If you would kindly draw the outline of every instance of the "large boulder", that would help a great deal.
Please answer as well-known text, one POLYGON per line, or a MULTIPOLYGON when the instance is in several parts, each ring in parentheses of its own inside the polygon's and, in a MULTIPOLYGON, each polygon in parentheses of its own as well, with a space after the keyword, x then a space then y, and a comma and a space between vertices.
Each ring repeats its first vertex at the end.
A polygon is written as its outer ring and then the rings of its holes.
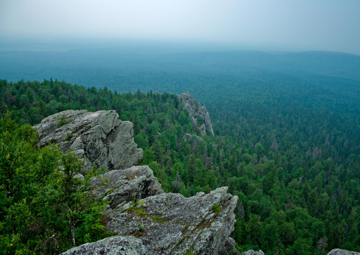
POLYGON ((187 252, 192 252, 195 254, 227 254, 229 245, 233 249, 233 244, 227 245, 232 241, 229 236, 233 230, 236 221, 234 211, 238 198, 227 193, 227 187, 223 187, 215 190, 208 194, 201 192, 192 197, 186 198, 180 194, 166 193, 141 199, 135 202, 134 201, 120 204, 115 208, 111 212, 107 211, 106 229, 115 232, 119 235, 126 236, 134 236, 140 239, 147 250, 147 254, 183 254, 187 252))
POLYGON ((207 132, 212 133, 210 134, 214 135, 214 131, 213 130, 211 121, 210 116, 208 112, 205 107, 206 106, 201 106, 196 100, 190 96, 189 92, 186 92, 179 95, 178 96, 178 101, 184 105, 184 108, 188 110, 189 114, 192 118, 193 122, 195 126, 198 126, 199 118, 203 119, 204 121, 205 122, 200 125, 201 133, 203 135, 207 132))
POLYGON ((360 253, 356 252, 349 251, 345 250, 338 249, 334 249, 332 250, 327 254, 330 255, 360 255, 360 253))
POLYGON ((122 203, 132 201, 138 198, 144 198, 164 193, 160 184, 153 174, 153 171, 147 166, 136 166, 123 170, 114 170, 102 175, 91 178, 91 186, 89 187, 96 200, 102 199, 109 202, 105 210, 106 211, 111 210, 122 203))
POLYGON ((144 255, 148 254, 140 239, 130 236, 116 236, 108 238, 92 243, 87 243, 77 247, 71 249, 61 254, 64 255, 90 255, 88 254, 97 255, 109 254, 124 255, 144 255))
POLYGON ((84 168, 88 170, 91 166, 102 167, 106 167, 111 170, 114 169, 125 169, 137 164, 143 159, 143 153, 142 149, 138 148, 133 138, 133 123, 126 121, 121 121, 118 115, 114 110, 106 111, 88 112, 85 110, 73 111, 75 110, 68 110, 49 116, 42 120, 40 124, 35 127, 39 136, 39 147, 54 143, 59 144, 59 149, 66 153, 73 150, 77 156, 82 159, 86 159, 84 168))

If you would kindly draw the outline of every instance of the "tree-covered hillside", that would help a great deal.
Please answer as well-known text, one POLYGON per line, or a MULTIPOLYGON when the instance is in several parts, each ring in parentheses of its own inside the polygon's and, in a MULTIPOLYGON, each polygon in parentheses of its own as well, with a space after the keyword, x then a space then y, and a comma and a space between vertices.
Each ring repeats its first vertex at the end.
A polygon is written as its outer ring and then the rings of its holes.
POLYGON ((261 249, 267 254, 324 254, 332 248, 343 248, 360 251, 360 174, 359 89, 355 85, 343 91, 337 86, 321 87, 285 74, 281 76, 270 74, 247 80, 239 74, 235 76, 215 76, 219 84, 221 79, 235 79, 221 87, 210 83, 206 90, 198 86, 196 93, 209 110, 216 136, 199 136, 199 129, 194 126, 188 113, 179 102, 176 95, 165 93, 141 92, 120 94, 106 89, 87 88, 56 81, 8 83, 4 80, 0 80, 1 114, 11 111, 14 119, 21 124, 36 124, 44 117, 66 109, 86 109, 90 111, 115 109, 122 120, 131 120, 134 124, 135 140, 144 151, 143 163, 150 166, 166 191, 179 192, 188 197, 199 191, 207 192, 220 186, 229 186, 231 193, 239 196, 236 227, 233 236, 240 250, 261 249), (188 139, 183 138, 185 133, 192 134, 188 139))

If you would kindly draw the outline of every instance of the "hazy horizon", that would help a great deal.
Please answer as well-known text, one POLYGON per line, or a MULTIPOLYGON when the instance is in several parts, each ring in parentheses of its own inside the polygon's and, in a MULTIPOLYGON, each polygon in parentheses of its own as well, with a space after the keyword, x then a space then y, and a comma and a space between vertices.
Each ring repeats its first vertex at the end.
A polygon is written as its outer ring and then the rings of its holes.
POLYGON ((60 1, 21 0, 17 1, 0 0, 0 50, 63 50, 81 48, 110 48, 117 44, 136 46, 149 45, 156 48, 167 47, 168 50, 181 49, 225 51, 230 50, 289 51, 325 51, 340 52, 360 55, 360 35, 358 31, 360 2, 355 0, 337 1, 333 0, 305 1, 298 2, 281 0, 268 1, 264 0, 248 1, 190 1, 186 0, 162 1, 117 1, 113 0, 101 1, 90 0, 60 1))

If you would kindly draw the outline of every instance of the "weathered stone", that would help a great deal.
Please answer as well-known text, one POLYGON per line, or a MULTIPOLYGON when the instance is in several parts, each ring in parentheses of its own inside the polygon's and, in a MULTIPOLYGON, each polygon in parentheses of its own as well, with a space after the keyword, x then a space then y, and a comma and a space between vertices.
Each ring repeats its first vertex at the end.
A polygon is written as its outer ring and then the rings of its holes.
POLYGON ((116 236, 108 238, 92 243, 87 243, 82 245, 78 247, 73 248, 61 254, 63 255, 86 255, 90 254, 95 255, 105 254, 110 255, 144 255, 148 254, 140 239, 130 236, 116 236))
POLYGON ((230 233, 234 230, 235 218, 234 212, 238 198, 227 193, 227 187, 223 187, 215 190, 208 194, 201 192, 190 198, 186 198, 180 194, 168 193, 152 196, 142 199, 136 205, 132 202, 118 205, 113 211, 107 213, 107 224, 106 229, 115 232, 119 235, 134 235, 142 240, 148 254, 182 254, 188 251, 192 251, 198 254, 226 254, 229 246, 227 243, 230 233))
POLYGON ((334 249, 332 250, 327 254, 330 255, 360 255, 360 253, 356 252, 349 251, 345 250, 338 249, 334 249))
POLYGON ((189 92, 186 92, 179 95, 178 96, 179 102, 183 104, 184 104, 184 108, 188 110, 189 114, 192 118, 193 122, 195 126, 198 126, 198 118, 202 118, 205 122, 200 126, 201 132, 203 136, 206 132, 210 132, 213 136, 214 135, 214 131, 213 130, 211 121, 210 116, 208 112, 205 107, 206 106, 201 106, 196 100, 190 96, 189 92))
POLYGON ((137 198, 143 198, 164 193, 160 184, 153 174, 153 171, 147 166, 136 166, 123 170, 114 170, 99 176, 94 177, 90 180, 92 183, 90 188, 95 199, 102 199, 106 201, 110 201, 105 210, 106 211, 110 210, 123 203, 131 201, 137 198))
POLYGON ((248 250, 250 251, 247 251, 240 254, 243 255, 265 255, 264 252, 260 251, 262 250, 258 251, 248 250))
POLYGON ((233 255, 237 255, 241 254, 237 252, 236 247, 236 242, 233 238, 229 237, 226 241, 225 243, 225 247, 226 253, 231 253, 233 255))
POLYGON ((89 169, 93 165, 97 167, 106 167, 111 170, 114 169, 124 169, 130 167, 139 163, 143 157, 143 153, 142 149, 138 148, 133 139, 133 123, 126 121, 122 121, 118 119, 118 114, 114 111, 101 111, 93 112, 68 110, 49 116, 42 120, 40 124, 35 127, 39 135, 39 147, 54 143, 59 144, 59 149, 66 153, 72 150, 80 158, 86 159, 85 164, 85 169, 89 169))

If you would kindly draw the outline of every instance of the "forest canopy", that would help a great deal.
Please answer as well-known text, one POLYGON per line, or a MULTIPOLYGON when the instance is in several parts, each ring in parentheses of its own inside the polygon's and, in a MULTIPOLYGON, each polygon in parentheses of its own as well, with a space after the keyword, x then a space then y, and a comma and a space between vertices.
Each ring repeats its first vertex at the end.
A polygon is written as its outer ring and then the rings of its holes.
MULTIPOLYGON (((261 249, 267 254, 323 254, 336 247, 360 252, 360 164, 359 107, 355 94, 351 97, 334 93, 325 93, 319 88, 310 88, 308 84, 300 84, 295 88, 279 82, 274 84, 260 83, 242 90, 231 87, 227 89, 203 94, 201 98, 209 111, 216 136, 208 135, 201 136, 198 127, 194 126, 189 114, 178 101, 177 96, 167 93, 141 92, 121 94, 107 89, 88 88, 52 80, 11 83, 0 79, 0 89, 2 101, 0 108, 2 116, 7 116, 5 112, 11 112, 14 121, 11 125, 26 125, 14 128, 15 132, 30 132, 30 126, 39 123, 44 117, 67 109, 96 111, 101 110, 116 110, 120 119, 133 121, 135 141, 144 151, 144 159, 142 163, 150 166, 166 192, 177 192, 189 197, 200 191, 208 192, 220 186, 228 186, 230 192, 240 197, 236 212, 237 222, 232 237, 236 240, 238 250, 261 249), (189 139, 183 139, 186 133, 190 134, 189 139)), ((16 135, 34 148, 37 139, 16 135)), ((2 131, 2 139, 8 139, 9 131, 2 131)), ((6 219, 7 211, 2 213, 1 223, 6 219)), ((91 236, 98 237, 103 234, 100 230, 91 236)), ((3 223, 0 235, 7 233, 3 223)))

